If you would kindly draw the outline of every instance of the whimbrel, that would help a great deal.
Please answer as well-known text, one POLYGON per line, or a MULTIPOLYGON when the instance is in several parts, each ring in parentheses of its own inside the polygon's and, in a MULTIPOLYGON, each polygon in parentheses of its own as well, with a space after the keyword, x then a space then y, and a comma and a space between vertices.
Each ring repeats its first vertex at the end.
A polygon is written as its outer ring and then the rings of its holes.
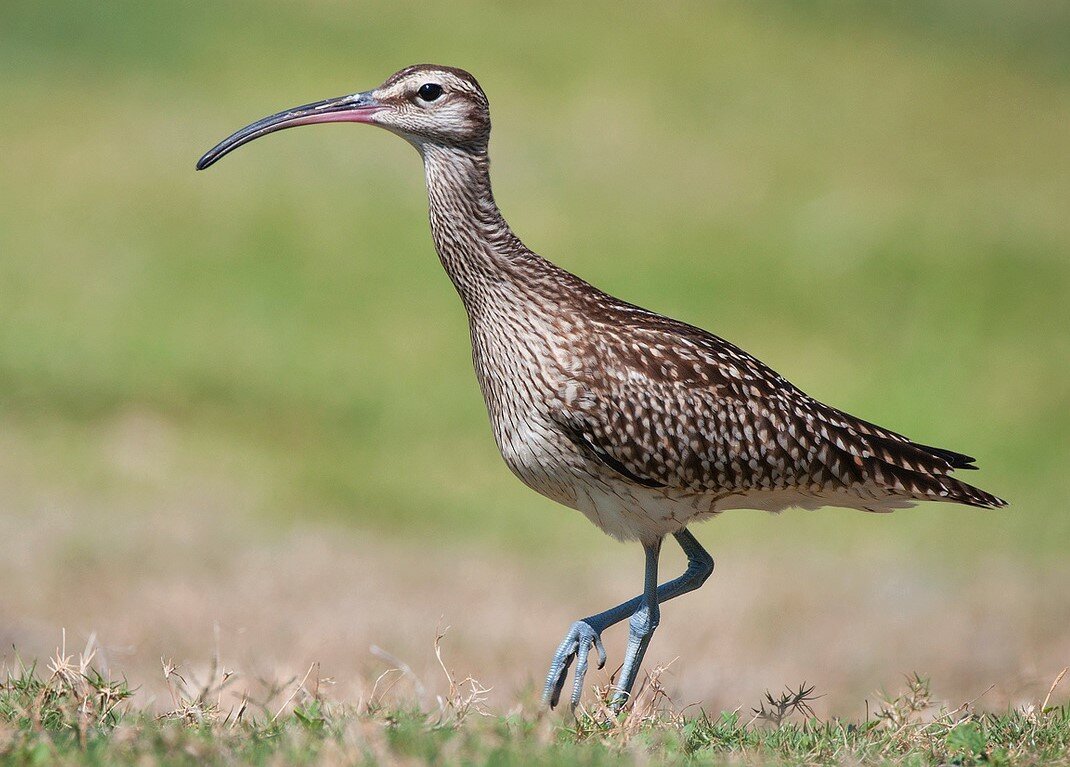
POLYGON ((471 73, 448 66, 418 65, 401 70, 373 90, 312 103, 271 115, 234 133, 203 156, 196 167, 203 170, 234 149, 271 132, 300 125, 346 121, 380 126, 404 138, 418 150, 424 162, 433 239, 439 256, 468 313, 475 369, 498 447, 508 467, 532 490, 581 512, 611 537, 641 543, 646 553, 643 593, 617 606, 574 622, 554 655, 544 689, 544 701, 557 705, 571 664, 576 664, 570 702, 578 704, 592 648, 602 668, 607 660, 600 635, 608 628, 628 618, 630 631, 613 705, 625 704, 660 616, 659 604, 702 586, 715 563, 686 526, 729 509, 841 506, 880 513, 931 499, 985 508, 1004 507, 1005 501, 952 477, 953 470, 975 468, 970 456, 919 443, 815 400, 737 346, 703 330, 612 297, 533 252, 510 230, 492 195, 487 152, 491 126, 487 96, 471 73), (671 534, 689 558, 685 573, 659 586, 658 565, 662 541, 671 534))

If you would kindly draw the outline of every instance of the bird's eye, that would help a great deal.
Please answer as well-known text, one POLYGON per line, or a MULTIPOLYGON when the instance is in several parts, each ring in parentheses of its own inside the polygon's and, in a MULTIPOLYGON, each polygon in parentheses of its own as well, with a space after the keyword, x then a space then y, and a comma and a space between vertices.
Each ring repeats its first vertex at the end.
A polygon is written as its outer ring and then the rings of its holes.
POLYGON ((432 102, 436 100, 442 95, 443 89, 438 83, 425 83, 418 89, 418 96, 423 100, 427 102, 432 102))

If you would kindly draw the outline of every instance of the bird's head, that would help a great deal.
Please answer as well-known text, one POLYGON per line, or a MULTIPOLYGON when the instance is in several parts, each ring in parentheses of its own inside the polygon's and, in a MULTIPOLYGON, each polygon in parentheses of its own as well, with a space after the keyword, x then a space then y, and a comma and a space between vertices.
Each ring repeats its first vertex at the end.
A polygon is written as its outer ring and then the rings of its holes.
POLYGON ((269 133, 296 126, 332 122, 353 122, 377 125, 401 136, 419 148, 429 144, 485 152, 490 132, 489 105, 484 92, 474 77, 464 70, 437 65, 414 65, 397 72, 376 89, 312 103, 286 110, 254 122, 225 139, 204 155, 196 165, 199 170, 207 168, 226 154, 240 146, 269 133))

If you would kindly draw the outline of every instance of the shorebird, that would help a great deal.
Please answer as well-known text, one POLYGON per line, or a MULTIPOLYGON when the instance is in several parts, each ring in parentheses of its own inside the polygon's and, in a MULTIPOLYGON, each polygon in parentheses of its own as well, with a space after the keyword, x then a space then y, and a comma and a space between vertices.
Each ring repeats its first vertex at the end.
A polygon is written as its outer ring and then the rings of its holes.
POLYGON ((511 231, 492 195, 488 155, 491 124, 488 99, 476 79, 463 69, 419 64, 397 72, 377 88, 288 109, 250 124, 219 143, 196 163, 203 170, 239 146, 278 130, 317 123, 352 122, 379 126, 406 139, 422 156, 428 193, 430 226, 437 252, 467 311, 475 368, 497 445, 508 467, 530 488, 587 516, 600 529, 619 540, 640 542, 645 551, 644 589, 638 597, 573 623, 554 655, 544 688, 544 702, 556 707, 574 661, 571 705, 579 704, 592 648, 602 669, 607 659, 600 635, 627 618, 630 632, 612 703, 617 710, 627 702, 647 648, 660 619, 659 604, 699 588, 713 572, 714 560, 686 527, 732 508, 772 510, 836 506, 881 513, 923 501, 947 501, 985 509, 1005 506, 1005 501, 952 477, 953 470, 977 468, 966 454, 924 445, 811 398, 750 354, 716 335, 613 297, 534 253, 511 231), (658 585, 658 564, 662 541, 672 535, 689 559, 683 575, 658 585))

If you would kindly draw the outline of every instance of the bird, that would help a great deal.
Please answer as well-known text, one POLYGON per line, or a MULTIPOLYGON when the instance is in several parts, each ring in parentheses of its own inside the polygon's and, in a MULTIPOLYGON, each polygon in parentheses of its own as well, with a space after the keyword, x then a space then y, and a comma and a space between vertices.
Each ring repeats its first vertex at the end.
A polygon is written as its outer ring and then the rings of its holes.
POLYGON ((242 145, 279 130, 318 123, 351 122, 382 127, 415 147, 423 161, 434 247, 467 312, 475 371, 495 439, 506 465, 526 485, 549 499, 579 511, 612 538, 642 544, 645 563, 642 593, 616 606, 573 622, 554 654, 543 690, 543 703, 557 707, 573 663, 572 710, 580 703, 593 650, 602 669, 607 659, 602 633, 627 619, 629 637, 609 703, 615 712, 627 705, 650 640, 660 622, 660 604, 702 587, 714 570, 714 561, 688 527, 730 509, 749 508, 771 511, 832 506, 882 513, 924 501, 951 502, 979 508, 1002 508, 1007 502, 952 476, 956 470, 976 469, 974 457, 923 444, 814 399, 740 347, 702 329, 611 296, 530 250, 509 227, 492 194, 488 150, 491 128, 489 100, 470 72, 449 66, 419 64, 397 71, 377 88, 299 106, 265 117, 232 134, 202 156, 196 167, 201 171, 242 145), (659 585, 661 544, 671 536, 688 557, 684 573, 659 585))

